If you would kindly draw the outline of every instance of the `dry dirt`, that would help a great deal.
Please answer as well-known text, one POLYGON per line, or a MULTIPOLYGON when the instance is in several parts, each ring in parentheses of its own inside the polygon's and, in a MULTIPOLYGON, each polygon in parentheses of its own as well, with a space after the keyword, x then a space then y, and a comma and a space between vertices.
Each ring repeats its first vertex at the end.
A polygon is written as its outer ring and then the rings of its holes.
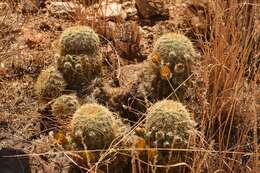
MULTIPOLYGON (((0 3, 0 148, 13 148, 24 151, 30 159, 24 162, 30 162, 30 169, 24 166, 25 172, 40 173, 56 173, 75 172, 74 165, 66 154, 62 154, 63 148, 54 142, 53 137, 41 129, 41 118, 38 111, 42 104, 38 100, 34 93, 34 84, 38 75, 42 69, 51 64, 55 64, 55 48, 54 44, 63 30, 68 27, 83 22, 77 19, 68 17, 51 15, 48 11, 46 7, 39 5, 39 9, 24 9, 22 5, 9 6, 9 4, 0 3)), ((108 42, 103 39, 102 47, 105 57, 104 66, 108 74, 116 74, 114 70, 118 68, 118 60, 121 65, 131 64, 144 60, 151 51, 153 41, 158 38, 161 34, 170 31, 181 31, 191 38, 198 50, 200 50, 200 43, 194 40, 193 30, 206 30, 205 20, 202 12, 203 4, 201 4, 189 9, 189 13, 183 11, 188 9, 187 4, 179 4, 170 6, 170 18, 157 21, 141 20, 135 18, 129 19, 126 23, 137 20, 137 28, 141 28, 142 38, 130 41, 139 47, 138 54, 122 58, 125 52, 136 52, 136 47, 127 48, 122 50, 120 46, 116 45, 111 46, 112 42, 108 42), (115 52, 115 48, 119 49, 119 56, 115 52), (186 22, 188 18, 192 19, 190 24, 186 22)), ((200 113, 197 102, 203 102, 202 98, 197 98, 189 97, 186 102, 192 101, 190 108, 193 112, 200 113)), ((130 31, 126 31, 124 22, 120 22, 118 26, 122 25, 121 30, 126 36, 129 32, 136 35, 136 30, 130 27, 130 31)), ((1 158, 9 151, 0 151, 0 162, 8 158, 1 158)), ((95 27, 96 31, 109 38, 109 33, 102 33, 102 29, 95 27)), ((260 113, 260 96, 258 93, 257 108, 257 112, 260 113)), ((15 164, 16 160, 10 160, 7 164, 15 164)), ((194 92, 203 93, 203 89, 199 90, 194 92)), ((13 151, 11 153, 21 154, 22 153, 13 151)), ((122 42, 126 41, 123 39, 118 39, 122 42)), ((108 80, 111 77, 105 76, 108 80)), ((0 165, 0 172, 3 173, 0 165)), ((17 169, 21 170, 18 165, 17 169)), ((19 171, 13 171, 18 173, 19 171)))

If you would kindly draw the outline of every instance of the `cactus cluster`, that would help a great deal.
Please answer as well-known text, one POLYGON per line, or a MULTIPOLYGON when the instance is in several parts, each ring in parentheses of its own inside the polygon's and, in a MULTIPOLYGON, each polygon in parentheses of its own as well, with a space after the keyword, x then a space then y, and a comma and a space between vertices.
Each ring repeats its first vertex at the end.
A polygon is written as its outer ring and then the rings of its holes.
POLYGON ((68 28, 61 34, 61 36, 59 41, 60 51, 60 55, 64 55, 69 54, 73 55, 86 54, 92 56, 93 56, 99 51, 99 47, 100 41, 98 36, 90 27, 84 26, 76 26, 68 28))
POLYGON ((65 30, 61 35, 59 43, 60 51, 60 56, 58 59, 58 70, 63 74, 64 78, 68 84, 69 88, 74 89, 81 89, 82 85, 89 82, 101 73, 102 55, 100 49, 100 41, 98 35, 90 27, 84 26, 74 26, 76 27, 71 27, 65 30))
POLYGON ((65 80, 64 79, 62 75, 55 67, 51 66, 46 69, 41 71, 40 75, 39 75, 35 85, 35 92, 36 94, 39 98, 50 99, 60 96, 64 90, 66 86, 65 80))
POLYGON ((162 36, 156 41, 154 49, 148 58, 148 59, 143 62, 136 64, 132 64, 121 67, 119 73, 121 75, 116 77, 117 87, 111 87, 107 86, 103 89, 110 99, 112 107, 114 107, 123 115, 127 115, 131 121, 136 121, 140 118, 139 114, 134 112, 133 110, 139 110, 136 112, 145 112, 147 107, 149 106, 149 102, 153 102, 156 100, 165 98, 171 95, 171 98, 175 98, 182 99, 185 95, 187 86, 190 86, 190 80, 186 80, 189 78, 192 64, 191 62, 196 53, 191 41, 185 36, 181 34, 169 33, 162 36), (174 93, 172 91, 178 88, 174 93))
POLYGON ((102 56, 99 45, 100 41, 98 35, 90 27, 84 26, 75 26, 67 29, 61 34, 60 39, 57 46, 60 54, 57 61, 57 66, 58 72, 53 66, 52 70, 47 71, 43 71, 39 77, 36 86, 36 94, 45 97, 49 97, 53 98, 61 95, 62 90, 60 89, 65 87, 65 83, 67 84, 66 87, 70 89, 81 89, 82 85, 90 81, 100 74, 101 70, 102 56), (56 76, 54 81, 52 80, 53 72, 50 71, 55 71, 56 76), (52 82, 46 82, 46 78, 52 78, 48 81, 52 82), (54 85, 48 84, 54 82, 53 81, 56 83, 54 85), (58 78, 58 83, 61 85, 56 84, 57 82, 56 78, 58 78), (46 73, 52 73, 51 75, 46 73))
MULTIPOLYGON (((36 94, 40 97, 57 98, 52 101, 50 105, 52 116, 62 128, 60 143, 66 148, 77 150, 106 150, 118 142, 125 133, 129 131, 129 127, 126 125, 110 111, 105 107, 96 103, 87 103, 80 106, 76 96, 72 95, 61 95, 67 86, 68 89, 80 89, 86 84, 91 82, 95 77, 101 73, 102 60, 102 56, 99 45, 100 43, 98 36, 91 28, 83 26, 67 28, 62 34, 59 41, 60 55, 57 61, 57 67, 51 67, 42 71, 38 78, 35 86, 36 94)), ((117 80, 119 87, 105 90, 103 86, 104 93, 108 95, 117 102, 117 106, 121 105, 126 100, 133 105, 136 104, 136 110, 145 112, 147 105, 143 105, 137 104, 128 97, 135 95, 136 98, 144 99, 145 104, 152 100, 161 99, 161 95, 168 90, 161 81, 166 81, 169 86, 168 79, 172 82, 173 86, 178 85, 188 77, 190 63, 196 54, 191 42, 188 38, 180 34, 170 33, 164 35, 157 40, 154 47, 153 54, 145 61, 138 64, 125 66, 120 69, 120 76, 117 80)), ((158 102, 148 109, 146 118, 142 144, 154 148, 178 148, 182 149, 188 147, 190 134, 193 134, 195 124, 190 115, 183 105, 178 102, 167 100, 163 100, 158 102)), ((156 158, 160 163, 164 164, 170 162, 176 163, 176 158, 165 159, 173 156, 180 155, 180 152, 158 151, 151 155, 156 158)), ((86 151, 79 154, 85 165, 97 162, 104 152, 100 151, 96 152, 88 152, 86 151)), ((111 152, 103 158, 113 158, 110 168, 116 169, 124 166, 127 162, 125 158, 120 156, 115 152, 111 152)), ((132 144, 119 142, 118 145, 124 147, 128 147, 132 144)))

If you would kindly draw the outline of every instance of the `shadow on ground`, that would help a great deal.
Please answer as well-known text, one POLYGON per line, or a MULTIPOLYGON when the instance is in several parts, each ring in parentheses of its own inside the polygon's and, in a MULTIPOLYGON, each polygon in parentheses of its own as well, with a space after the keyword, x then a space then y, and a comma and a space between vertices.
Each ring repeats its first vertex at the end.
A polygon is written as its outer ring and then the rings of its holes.
POLYGON ((0 151, 0 172, 3 173, 31 173, 31 170, 29 164, 29 158, 25 156, 17 156, 27 154, 20 150, 8 148, 2 148, 0 151))

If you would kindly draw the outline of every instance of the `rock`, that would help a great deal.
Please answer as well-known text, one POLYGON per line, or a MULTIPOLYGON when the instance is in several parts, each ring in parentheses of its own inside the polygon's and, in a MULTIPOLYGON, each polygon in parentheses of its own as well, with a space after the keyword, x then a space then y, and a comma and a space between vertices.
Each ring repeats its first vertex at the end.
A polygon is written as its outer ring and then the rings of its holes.
POLYGON ((0 5, 0 11, 3 11, 8 9, 9 7, 10 6, 6 3, 1 2, 0 5))
POLYGON ((140 54, 141 56, 146 58, 150 53, 152 51, 153 45, 154 36, 152 31, 150 29, 152 28, 143 27, 142 29, 141 27, 141 32, 142 36, 140 42, 140 54))
POLYGON ((88 7, 90 10, 94 8, 97 10, 97 17, 101 17, 102 19, 106 19, 114 21, 135 20, 135 21, 138 19, 137 10, 135 7, 135 4, 129 1, 124 1, 126 2, 117 3, 119 2, 105 2, 100 5, 98 4, 88 7))
POLYGON ((38 7, 36 1, 24 0, 26 1, 22 1, 21 3, 21 7, 22 13, 36 13, 38 11, 38 7))
POLYGON ((148 106, 146 100, 148 97, 152 99, 156 97, 156 85, 158 80, 157 69, 154 65, 149 62, 143 62, 145 63, 132 64, 121 67, 117 72, 117 77, 113 79, 115 83, 118 83, 118 86, 115 87, 109 84, 104 83, 104 87, 101 89, 103 90, 102 95, 104 95, 108 98, 108 102, 106 102, 113 111, 119 112, 119 115, 132 121, 137 121, 140 117, 139 113, 143 111, 143 114, 148 106))
POLYGON ((188 0, 187 2, 186 0, 186 4, 189 6, 193 6, 195 9, 199 10, 203 10, 207 8, 209 2, 206 0, 188 0))
MULTIPOLYGON (((198 38, 194 35, 200 34, 207 35, 208 37, 209 32, 211 29, 209 23, 210 18, 214 18, 212 15, 212 11, 213 5, 211 2, 203 0, 188 0, 184 2, 176 4, 171 11, 171 20, 168 21, 174 26, 169 28, 171 28, 175 30, 181 29, 187 35, 192 38, 198 38)), ((201 47, 199 44, 196 46, 201 47)))
POLYGON ((126 19, 126 14, 124 10, 123 12, 122 6, 121 4, 115 3, 103 3, 102 5, 98 7, 98 16, 101 16, 101 18, 109 19, 110 20, 115 21, 119 19, 124 20, 126 19))
POLYGON ((0 79, 6 75, 7 73, 7 68, 6 68, 4 63, 2 61, 0 64, 0 79))
POLYGON ((166 0, 135 0, 136 5, 138 9, 138 11, 142 18, 147 19, 148 19, 153 16, 158 16, 169 17, 169 10, 167 6, 166 0))
POLYGON ((103 1, 101 0, 78 0, 73 2, 77 2, 80 3, 86 7, 87 6, 96 5, 94 4, 99 4, 99 2, 103 1))
POLYGON ((83 5, 72 3, 74 2, 51 2, 47 5, 47 9, 50 15, 54 16, 58 18, 68 19, 72 18, 74 13, 76 13, 77 9, 84 10, 86 9, 82 6, 83 5))
POLYGON ((130 58, 133 60, 137 57, 134 56, 138 56, 140 48, 140 40, 142 36, 140 30, 140 29, 136 23, 132 21, 133 22, 128 22, 121 24, 117 24, 117 26, 115 30, 115 34, 113 36, 113 40, 116 48, 120 56, 130 58))
POLYGON ((126 14, 126 19, 129 20, 137 21, 138 19, 138 12, 135 6, 135 4, 129 1, 126 1, 122 2, 122 7, 126 14))
POLYGON ((42 47, 46 47, 50 44, 50 40, 48 38, 46 34, 39 32, 35 30, 30 30, 30 28, 23 28, 23 32, 24 36, 23 34, 24 40, 26 45, 31 49, 42 47))

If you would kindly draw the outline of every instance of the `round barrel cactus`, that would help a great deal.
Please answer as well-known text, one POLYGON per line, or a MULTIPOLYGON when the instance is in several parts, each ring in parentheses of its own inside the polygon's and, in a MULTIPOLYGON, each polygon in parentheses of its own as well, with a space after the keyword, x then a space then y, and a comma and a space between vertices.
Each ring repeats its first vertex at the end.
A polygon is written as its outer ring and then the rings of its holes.
POLYGON ((148 113, 145 125, 147 132, 147 137, 149 145, 153 147, 165 148, 174 147, 186 147, 188 143, 189 136, 192 132, 194 128, 195 124, 190 115, 184 106, 179 102, 174 101, 170 100, 164 100, 156 103, 148 109, 148 113))
POLYGON ((60 53, 61 55, 72 54, 77 55, 81 54, 94 55, 98 53, 96 52, 100 51, 99 49, 100 41, 98 36, 94 31, 94 30, 87 26, 73 26, 75 27, 71 27, 64 30, 60 37, 59 44, 60 49, 60 53))
POLYGON ((160 65, 160 70, 161 78, 170 80, 173 85, 174 88, 178 87, 184 81, 187 79, 191 72, 191 66, 194 59, 198 54, 196 52, 194 48, 190 39, 182 34, 176 33, 168 33, 163 35, 158 39, 157 39, 154 45, 153 51, 149 58, 153 60, 159 67, 160 65))
POLYGON ((61 95, 65 88, 66 84, 66 83, 61 73, 56 69, 52 66, 50 66, 50 67, 44 70, 42 70, 38 77, 36 82, 35 85, 35 91, 36 95, 40 98, 49 99, 55 98, 61 95))
POLYGON ((197 54, 190 39, 184 35, 179 33, 175 33, 171 32, 163 35, 159 38, 155 42, 153 51, 159 53, 161 62, 162 61, 164 61, 164 63, 175 63, 179 61, 180 62, 184 62, 188 60, 192 60, 192 57, 196 56, 197 54))
MULTIPOLYGON (((191 152, 187 151, 183 151, 193 145, 190 139, 194 137, 195 127, 195 122, 191 118, 191 116, 183 105, 179 102, 174 101, 170 100, 164 100, 156 103, 149 108, 146 119, 145 125, 146 133, 145 137, 147 145, 152 148, 160 148, 163 150, 157 150, 155 156, 154 154, 152 159, 156 160, 158 164, 175 164, 183 162, 189 163, 192 158, 191 152), (170 150, 175 148, 175 151, 170 150)), ((180 167, 178 169, 184 169, 180 167)), ((172 168, 175 170, 178 168, 172 168)))
MULTIPOLYGON (((117 172, 120 172, 128 163, 128 158, 123 155, 118 154, 116 151, 111 151, 105 156, 103 157, 104 152, 105 154, 107 149, 108 149, 118 142, 123 136, 125 134, 129 131, 129 127, 126 125, 104 106, 94 103, 89 103, 82 105, 74 114, 71 123, 70 129, 71 131, 69 135, 71 139, 69 143, 71 143, 73 150, 88 150, 90 151, 81 152, 79 153, 80 159, 80 164, 87 165, 96 163, 102 156, 103 158, 103 162, 99 164, 99 168, 102 170, 117 172), (109 159, 109 163, 104 162, 109 159), (100 151, 94 151, 96 150, 102 150, 100 151)), ((130 144, 125 141, 121 141, 118 145, 115 146, 115 149, 119 147, 124 147, 130 144)))
POLYGON ((94 103, 92 104, 84 104, 75 112, 71 121, 72 138, 76 141, 77 146, 82 147, 87 147, 87 149, 105 149, 109 147, 113 140, 115 140, 118 136, 122 135, 121 133, 123 125, 121 121, 114 116, 112 112, 111 112, 105 107, 94 103))
POLYGON ((191 85, 192 81, 191 74, 194 69, 194 65, 197 60, 199 55, 194 48, 192 43, 190 39, 184 35, 179 33, 175 33, 171 32, 163 35, 157 39, 154 45, 153 52, 149 55, 148 60, 153 63, 158 67, 159 75, 162 80, 159 81, 159 89, 164 97, 169 95, 173 90, 177 89, 175 92, 178 98, 182 99, 188 87, 191 85))

